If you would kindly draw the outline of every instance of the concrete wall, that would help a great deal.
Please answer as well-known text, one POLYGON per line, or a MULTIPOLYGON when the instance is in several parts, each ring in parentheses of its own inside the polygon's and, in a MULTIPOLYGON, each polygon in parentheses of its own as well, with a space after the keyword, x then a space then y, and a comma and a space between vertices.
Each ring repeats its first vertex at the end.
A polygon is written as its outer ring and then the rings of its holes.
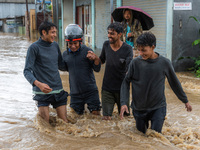
POLYGON ((95 36, 96 34, 96 48, 101 49, 105 40, 108 40, 107 35, 107 28, 111 22, 111 15, 110 4, 110 0, 100 0, 102 1, 98 0, 98 1, 96 0, 95 5, 96 12, 96 16, 95 20, 96 26, 95 24, 96 31, 95 36))
MULTIPOLYGON (((193 46, 192 48, 192 42, 197 39, 200 38, 199 33, 200 25, 192 19, 189 19, 190 16, 194 16, 199 19, 200 19, 200 10, 199 12, 200 5, 200 1, 194 0, 182 0, 181 2, 192 2, 192 10, 174 10, 174 14, 173 25, 174 23, 173 30, 172 50, 172 62, 174 67, 176 71, 185 71, 188 69, 186 68, 192 67, 193 63, 193 61, 189 59, 178 60, 178 58, 182 57, 182 56, 186 57, 187 56, 196 57, 200 55, 200 50, 199 46, 193 46), (180 27, 180 23, 182 22, 182 27, 180 27)), ((179 2, 181 1, 179 0, 174 0, 174 2, 179 2)))
MULTIPOLYGON (((0 18, 11 18, 17 16, 25 16, 26 8, 26 4, 22 4, 6 3, 0 3, 0 8, 1 12, 0 14, 0 18)), ((29 11, 31 9, 35 9, 35 4, 29 4, 28 7, 29 11)))
MULTIPOLYGON (((26 1, 24 0, 0 0, 0 3, 26 3, 26 1)), ((28 4, 29 3, 35 4, 35 0, 28 0, 28 4)))
MULTIPOLYGON (((95 44, 96 48, 101 49, 105 40, 108 40, 107 35, 107 28, 108 26, 111 22, 111 13, 110 4, 110 0, 95 0, 95 44)), ((63 20, 63 32, 64 34, 64 30, 68 24, 73 23, 73 0, 63 0, 64 15, 63 20)), ((76 0, 76 6, 88 5, 91 4, 91 0, 76 0)), ((116 1, 116 0, 113 0, 114 7, 115 9, 116 1)))
POLYGON ((85 1, 81 0, 76 0, 76 6, 90 5, 91 4, 91 0, 83 0, 85 1))
POLYGON ((73 0, 63 0, 63 9, 64 7, 63 13, 63 17, 64 15, 63 20, 63 34, 65 30, 65 29, 67 26, 68 25, 73 23, 73 0))

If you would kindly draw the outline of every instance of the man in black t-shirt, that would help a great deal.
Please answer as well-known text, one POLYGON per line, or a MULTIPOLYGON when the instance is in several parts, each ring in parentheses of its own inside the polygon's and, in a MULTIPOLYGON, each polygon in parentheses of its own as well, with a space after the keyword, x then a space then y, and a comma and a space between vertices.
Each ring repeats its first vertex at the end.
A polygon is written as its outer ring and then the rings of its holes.
MULTIPOLYGON (((118 109, 119 114, 120 112, 120 106, 121 108, 120 101, 120 91, 121 85, 127 71, 129 63, 133 58, 133 54, 132 47, 124 42, 121 41, 120 38, 122 35, 123 30, 123 26, 118 22, 116 22, 110 24, 107 29, 108 33, 108 38, 109 40, 104 42, 102 50, 100 57, 99 57, 102 64, 106 63, 105 71, 103 80, 102 91, 102 99, 103 119, 106 120, 111 120, 111 115, 112 117, 113 110, 115 103, 117 103, 118 109)), ((129 102, 127 102, 127 106, 129 106, 129 102)))

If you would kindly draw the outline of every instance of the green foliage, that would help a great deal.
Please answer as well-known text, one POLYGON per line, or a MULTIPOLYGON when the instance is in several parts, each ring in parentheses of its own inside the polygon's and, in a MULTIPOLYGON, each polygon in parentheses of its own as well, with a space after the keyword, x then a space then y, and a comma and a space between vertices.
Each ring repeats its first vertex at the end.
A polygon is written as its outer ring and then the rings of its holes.
POLYGON ((49 13, 52 9, 52 5, 46 4, 46 11, 49 11, 49 13))
MULTIPOLYGON (((200 38, 198 39, 197 39, 192 43, 193 47, 195 45, 199 45, 200 48, 200 38)), ((194 16, 190 16, 189 19, 194 19, 200 26, 200 20, 199 20, 195 17, 194 16)), ((200 34, 200 28, 199 30, 199 36, 200 34)))
POLYGON ((200 79, 200 56, 196 57, 181 57, 177 60, 186 59, 184 58, 191 59, 194 61, 194 66, 190 68, 188 68, 188 70, 193 71, 195 73, 196 77, 199 77, 200 79))
MULTIPOLYGON (((194 66, 190 68, 187 69, 194 72, 196 76, 200 78, 200 56, 197 57, 181 57, 177 60, 185 59, 183 58, 192 59, 194 62, 194 66)), ((200 48, 200 37, 198 40, 197 38, 194 42, 193 40, 192 46, 197 45, 199 45, 200 48)), ((199 20, 195 17, 194 16, 190 16, 189 19, 194 19, 200 26, 200 20, 199 20)), ((199 36, 200 34, 200 28, 199 30, 199 36)))

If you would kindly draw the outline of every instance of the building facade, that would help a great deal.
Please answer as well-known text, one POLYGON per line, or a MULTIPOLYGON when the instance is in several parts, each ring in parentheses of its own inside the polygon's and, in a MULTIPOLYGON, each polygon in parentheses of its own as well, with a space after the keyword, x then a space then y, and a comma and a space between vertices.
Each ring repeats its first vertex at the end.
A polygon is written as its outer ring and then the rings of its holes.
MULTIPOLYGON (((190 49, 196 49, 191 47, 192 39, 187 35, 193 29, 192 33, 196 32, 197 37, 197 26, 194 25, 195 23, 188 24, 189 28, 180 30, 177 23, 177 18, 181 17, 184 21, 181 23, 185 24, 188 19, 188 16, 198 14, 200 2, 193 0, 183 0, 183 2, 191 2, 193 8, 189 11, 174 11, 174 3, 180 1, 178 0, 129 0, 62 0, 62 6, 63 14, 62 18, 63 26, 63 34, 62 36, 64 40, 64 30, 67 25, 71 23, 77 23, 83 28, 84 32, 84 40, 85 44, 96 48, 101 49, 104 41, 107 40, 107 32, 106 28, 112 21, 111 13, 116 7, 123 6, 129 6, 131 5, 140 8, 149 14, 153 19, 154 23, 154 27, 150 31, 154 33, 157 39, 157 45, 155 51, 168 58, 171 60, 176 71, 181 71, 186 70, 186 66, 187 60, 184 60, 184 62, 178 61, 178 58, 184 55, 186 56, 199 55, 200 51, 196 50, 192 52, 190 49), (183 44, 185 40, 187 40, 187 45, 183 44), (179 46, 182 44, 183 47, 179 46)), ((192 65, 191 63, 187 65, 192 65)))
POLYGON ((165 1, 167 0, 153 0, 155 1, 145 0, 142 1, 138 0, 122 0, 124 1, 118 0, 63 0, 63 2, 67 4, 63 6, 63 11, 66 7, 66 6, 71 8, 70 12, 64 13, 64 17, 70 14, 75 14, 75 19, 73 15, 72 17, 65 23, 65 25, 69 24, 67 22, 76 23, 80 25, 84 31, 85 39, 84 38, 85 44, 90 45, 97 48, 101 48, 104 41, 107 40, 107 32, 106 27, 110 24, 112 20, 111 13, 116 7, 130 5, 141 8, 142 9, 149 14, 150 14, 154 21, 155 26, 151 30, 156 36, 158 40, 156 50, 163 55, 171 59, 172 36, 172 10, 173 4, 171 0, 165 1), (94 9, 94 19, 92 19, 92 9, 94 9), (92 44, 92 38, 95 41, 92 44), (92 3, 94 3, 93 5, 92 7, 92 3), (91 29, 96 28, 93 30, 91 29), (94 24, 91 23, 94 22, 94 24))
POLYGON ((174 0, 174 3, 181 5, 185 4, 186 5, 190 5, 189 9, 182 7, 184 6, 179 7, 179 9, 175 9, 173 12, 173 27, 172 54, 172 59, 173 65, 176 71, 185 71, 193 66, 194 66, 194 61, 191 59, 183 59, 179 60, 180 57, 188 57, 188 56, 192 57, 196 57, 200 56, 200 48, 198 45, 194 46, 192 46, 193 41, 200 38, 200 24, 199 24, 193 19, 189 19, 190 16, 193 16, 200 20, 200 1, 192 0, 182 0, 180 4, 180 0, 174 0))
MULTIPOLYGON (((19 32, 19 26, 24 26, 25 24, 26 5, 26 1, 24 0, 0 0, 0 25, 1 31, 6 32, 19 32)), ((29 10, 35 8, 35 0, 28 0, 28 6, 29 10)))

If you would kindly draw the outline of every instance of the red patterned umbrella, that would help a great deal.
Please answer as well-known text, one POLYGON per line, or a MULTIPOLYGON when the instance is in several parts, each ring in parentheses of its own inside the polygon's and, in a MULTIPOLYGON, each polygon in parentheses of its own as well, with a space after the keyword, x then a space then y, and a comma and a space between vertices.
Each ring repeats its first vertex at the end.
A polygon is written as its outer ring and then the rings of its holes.
POLYGON ((133 19, 135 18, 139 20, 141 23, 143 30, 148 30, 152 28, 153 27, 154 27, 153 19, 152 18, 149 14, 145 12, 141 9, 133 6, 122 6, 117 8, 112 12, 112 16, 115 21, 122 22, 123 20, 123 10, 125 9, 129 9, 131 10, 133 15, 133 19))

